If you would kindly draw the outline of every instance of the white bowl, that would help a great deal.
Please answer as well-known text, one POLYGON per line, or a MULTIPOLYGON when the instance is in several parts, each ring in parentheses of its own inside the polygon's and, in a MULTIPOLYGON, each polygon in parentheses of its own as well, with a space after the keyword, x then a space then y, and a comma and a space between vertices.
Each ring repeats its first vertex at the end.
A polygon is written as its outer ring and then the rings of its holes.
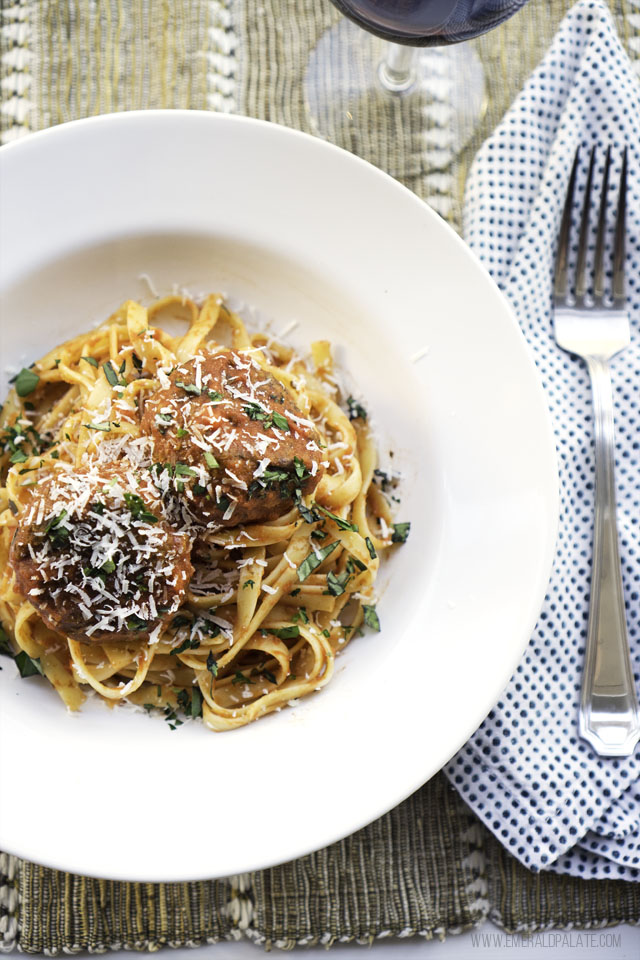
POLYGON ((161 719, 91 701, 72 717, 43 679, 20 680, 10 660, 1 660, 0 752, 4 783, 0 798, 0 849, 58 868, 112 879, 177 880, 228 875, 289 860, 341 838, 391 809, 442 767, 481 722, 509 680, 534 628, 552 564, 558 508, 555 451, 547 408, 536 370, 509 306, 478 261, 449 227, 413 194, 376 169, 328 144, 285 128, 244 118, 197 112, 153 111, 96 117, 41 132, 0 149, 2 365, 14 369, 103 318, 126 297, 150 299, 143 273, 164 293, 175 283, 195 291, 222 291, 272 317, 277 331, 298 320, 290 340, 304 345, 321 335, 336 344, 341 365, 361 389, 379 431, 381 449, 406 476, 398 519, 412 521, 410 540, 389 561, 380 579, 382 633, 357 637, 339 658, 335 677, 327 688, 296 705, 234 732, 214 735, 200 723, 186 723, 173 733, 161 719))

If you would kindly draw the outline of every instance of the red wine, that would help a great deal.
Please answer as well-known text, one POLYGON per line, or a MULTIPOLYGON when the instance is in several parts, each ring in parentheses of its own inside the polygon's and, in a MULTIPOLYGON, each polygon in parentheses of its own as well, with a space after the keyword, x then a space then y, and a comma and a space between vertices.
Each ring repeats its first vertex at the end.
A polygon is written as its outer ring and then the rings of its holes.
POLYGON ((486 32, 505 20, 523 6, 526 0, 331 0, 339 10, 364 29, 393 42, 419 46, 432 45, 444 45, 463 41, 486 32))

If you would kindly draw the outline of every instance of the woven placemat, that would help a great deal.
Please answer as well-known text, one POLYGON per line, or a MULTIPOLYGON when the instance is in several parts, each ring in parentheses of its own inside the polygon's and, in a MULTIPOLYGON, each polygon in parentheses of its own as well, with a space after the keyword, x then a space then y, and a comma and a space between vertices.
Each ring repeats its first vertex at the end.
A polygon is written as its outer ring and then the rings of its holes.
MULTIPOLYGON (((509 931, 529 931, 557 926, 593 927, 622 922, 640 922, 640 886, 611 880, 586 881, 549 873, 531 874, 480 824, 440 774, 401 806, 351 837, 298 861, 257 873, 217 881, 171 884, 129 884, 71 876, 0 853, 0 951, 18 947, 28 953, 192 945, 246 936, 266 946, 372 940, 392 936, 442 936, 477 924, 488 917, 509 931)), ((339 16, 328 0, 146 0, 44 1, 0 5, 0 138, 4 142, 63 121, 110 111, 160 107, 209 109, 246 114, 314 132, 304 96, 304 77, 310 52, 322 34, 339 16)), ((473 43, 486 69, 487 105, 483 119, 463 153, 453 154, 448 137, 446 112, 434 93, 419 112, 394 118, 396 138, 386 138, 386 154, 378 152, 391 118, 371 116, 367 136, 356 139, 350 123, 336 128, 334 140, 370 159, 375 148, 378 161, 459 228, 466 171, 479 145, 493 129, 544 52, 570 3, 565 0, 532 0, 516 17, 473 43)), ((640 53, 640 0, 611 0, 618 28, 632 56, 640 53)), ((10 774, 3 770, 3 789, 10 789, 10 774)))

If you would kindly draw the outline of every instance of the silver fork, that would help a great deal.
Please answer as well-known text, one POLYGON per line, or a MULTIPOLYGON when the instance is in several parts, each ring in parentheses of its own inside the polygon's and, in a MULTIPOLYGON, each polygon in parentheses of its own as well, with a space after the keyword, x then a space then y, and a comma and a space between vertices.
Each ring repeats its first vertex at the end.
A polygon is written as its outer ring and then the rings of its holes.
POLYGON ((611 156, 607 148, 600 198, 592 276, 588 278, 587 257, 595 149, 591 153, 580 220, 577 261, 574 276, 570 277, 569 258, 572 212, 579 152, 574 159, 559 235, 555 282, 555 337, 559 347, 584 359, 590 373, 594 412, 595 456, 595 519, 589 619, 579 714, 579 733, 602 756, 628 756, 640 738, 640 714, 632 670, 625 617, 616 520, 614 461, 614 423, 610 361, 630 344, 630 325, 625 307, 624 260, 627 165, 627 152, 625 147, 620 177, 612 267, 613 275, 611 296, 605 293, 605 246, 607 194, 611 156))

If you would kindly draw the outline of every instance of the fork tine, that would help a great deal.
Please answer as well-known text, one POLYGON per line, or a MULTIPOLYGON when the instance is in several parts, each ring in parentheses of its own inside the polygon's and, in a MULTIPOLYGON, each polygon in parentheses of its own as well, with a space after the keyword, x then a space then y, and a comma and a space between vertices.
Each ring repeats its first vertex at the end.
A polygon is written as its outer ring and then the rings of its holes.
POLYGON ((611 151, 610 146, 607 146, 605 164, 601 189, 600 205, 597 230, 595 258, 594 265, 594 296, 601 300, 604 294, 604 271, 603 267, 604 255, 606 220, 606 213, 611 151))
POLYGON ((562 217, 558 240, 558 249, 556 257, 555 288, 555 297, 564 298, 567 294, 568 268, 569 236, 570 238, 574 191, 580 152, 579 146, 576 151, 570 175, 562 217))
POLYGON ((614 301, 625 303, 624 264, 625 254, 626 199, 627 177, 627 147, 625 146, 621 171, 615 234, 614 249, 613 280, 613 297, 614 301))
POLYGON ((576 269, 576 297, 583 297, 587 289, 586 266, 586 260, 588 245, 589 217, 591 200, 591 193, 595 155, 595 147, 593 147, 590 154, 590 159, 582 209, 578 247, 578 257, 576 269))

